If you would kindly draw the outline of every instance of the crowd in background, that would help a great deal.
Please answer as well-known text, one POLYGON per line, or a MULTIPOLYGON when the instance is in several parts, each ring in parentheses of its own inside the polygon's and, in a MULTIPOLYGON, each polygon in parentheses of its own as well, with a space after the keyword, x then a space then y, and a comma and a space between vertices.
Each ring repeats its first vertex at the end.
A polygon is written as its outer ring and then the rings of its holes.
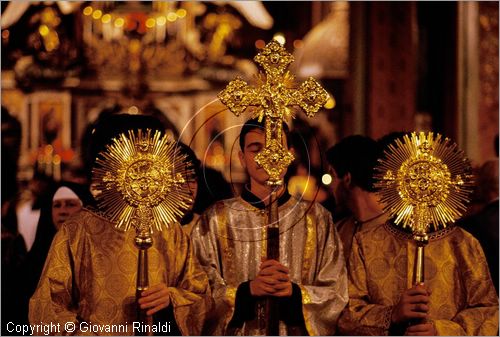
MULTIPOLYGON (((17 177, 21 138, 21 127, 19 121, 2 107, 1 121, 2 125, 2 181, 1 188, 2 210, 2 318, 4 322, 8 321, 28 323, 28 303, 36 288, 53 237, 60 225, 70 215, 85 207, 90 208, 95 207, 94 200, 89 191, 91 170, 96 153, 90 153, 86 150, 92 147, 85 135, 82 144, 82 160, 86 176, 77 183, 72 181, 56 181, 35 169, 33 178, 27 185, 27 190, 20 190, 17 177)), ((497 151, 497 159, 486 162, 480 167, 476 168, 476 188, 468 213, 457 223, 478 238, 487 258, 491 274, 498 294, 498 203, 498 136, 494 144, 497 151)), ((304 131, 298 127, 294 132, 292 128, 291 142, 297 158, 288 171, 286 181, 290 181, 297 177, 308 177, 315 183, 313 197, 318 199, 332 214, 335 222, 348 215, 350 211, 337 204, 332 192, 320 182, 323 174, 328 172, 324 159, 312 166, 308 165, 311 135, 304 142, 304 131)), ((198 192, 191 213, 200 214, 216 201, 232 197, 235 190, 219 171, 203 165, 192 152, 191 160, 195 162, 195 171, 198 176, 198 192)), ((88 126, 86 134, 91 134, 95 124, 109 123, 112 112, 105 112, 93 124, 88 126)), ((405 133, 393 133, 377 141, 382 148, 405 133)), ((130 126, 125 123, 119 127, 115 124, 108 126, 118 129, 125 129, 130 126)), ((99 135, 93 135, 93 142, 99 142, 99 135)), ((183 220, 187 224, 190 219, 188 214, 183 220)), ((173 126, 162 124, 164 130, 173 126)), ((8 334, 4 329, 2 325, 2 334, 8 334)))

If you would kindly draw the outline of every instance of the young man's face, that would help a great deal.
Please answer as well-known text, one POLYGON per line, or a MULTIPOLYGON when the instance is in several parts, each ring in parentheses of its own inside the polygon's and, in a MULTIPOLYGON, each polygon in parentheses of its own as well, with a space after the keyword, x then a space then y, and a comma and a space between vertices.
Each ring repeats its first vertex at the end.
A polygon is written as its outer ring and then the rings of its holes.
MULTIPOLYGON (((264 149, 265 143, 265 131, 256 127, 245 135, 244 145, 244 149, 239 152, 239 156, 241 164, 245 168, 251 179, 251 183, 253 181, 259 184, 264 185, 269 177, 265 170, 255 162, 255 157, 260 151, 264 149)), ((283 134, 283 137, 282 137, 285 149, 288 150, 288 147, 286 142, 286 138, 283 134)), ((286 170, 282 173, 281 178, 283 178, 286 173, 286 170)))

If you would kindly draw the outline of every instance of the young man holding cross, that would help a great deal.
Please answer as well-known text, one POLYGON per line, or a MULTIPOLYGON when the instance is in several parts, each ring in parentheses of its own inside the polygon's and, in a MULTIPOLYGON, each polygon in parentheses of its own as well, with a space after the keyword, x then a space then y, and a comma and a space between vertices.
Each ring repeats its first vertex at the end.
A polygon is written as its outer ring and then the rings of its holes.
MULTIPOLYGON (((250 183, 245 186, 241 196, 216 203, 202 215, 201 220, 194 228, 191 236, 196 254, 209 277, 215 303, 215 308, 205 324, 204 334, 259 335, 265 334, 266 318, 262 298, 274 298, 279 304, 279 335, 333 335, 337 320, 348 299, 346 270, 342 247, 329 212, 316 202, 309 202, 291 197, 284 185, 278 189, 277 198, 279 217, 279 260, 267 259, 267 206, 272 189, 266 184, 269 175, 255 161, 255 157, 265 146, 264 124, 252 118, 243 125, 240 135, 240 161, 250 177, 250 183)), ((282 137, 284 147, 287 148, 286 137, 282 137)), ((283 129, 287 134, 287 126, 283 123, 283 129)))

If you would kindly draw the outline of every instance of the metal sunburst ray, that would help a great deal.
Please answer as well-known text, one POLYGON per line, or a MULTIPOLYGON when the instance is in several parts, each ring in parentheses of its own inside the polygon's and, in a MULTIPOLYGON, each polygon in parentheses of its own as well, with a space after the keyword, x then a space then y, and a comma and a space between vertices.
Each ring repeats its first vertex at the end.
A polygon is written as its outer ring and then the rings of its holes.
POLYGON ((96 187, 98 204, 106 216, 119 228, 127 230, 132 226, 150 231, 154 228, 160 231, 179 219, 193 202, 186 182, 192 179, 193 171, 186 155, 178 153, 179 148, 174 140, 162 135, 159 131, 153 132, 149 129, 135 132, 131 131, 121 134, 99 154, 93 172, 93 182, 96 187))
POLYGON ((375 170, 376 186, 388 213, 395 218, 395 223, 404 227, 410 227, 414 233, 427 233, 431 226, 435 230, 454 222, 464 213, 472 191, 472 182, 471 166, 464 153, 448 138, 443 138, 440 134, 426 133, 422 132, 418 133, 414 132, 399 139, 388 147, 375 170))

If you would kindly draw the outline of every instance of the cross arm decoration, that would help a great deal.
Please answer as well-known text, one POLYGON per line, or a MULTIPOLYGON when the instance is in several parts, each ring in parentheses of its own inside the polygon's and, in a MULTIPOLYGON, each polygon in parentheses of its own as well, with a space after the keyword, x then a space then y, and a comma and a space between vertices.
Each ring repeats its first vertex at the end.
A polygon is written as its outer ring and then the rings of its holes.
POLYGON ((289 165, 294 160, 293 155, 282 146, 282 122, 289 117, 293 117, 292 106, 299 106, 309 117, 313 117, 318 110, 327 102, 329 96, 326 91, 312 76, 298 86, 295 82, 295 78, 287 69, 294 59, 278 41, 272 39, 253 59, 264 69, 265 73, 260 72, 257 78, 257 86, 253 87, 239 77, 231 81, 224 90, 220 92, 218 96, 222 103, 226 105, 231 112, 238 116, 246 111, 248 107, 256 108, 253 117, 258 117, 260 122, 265 118, 265 147, 255 158, 256 162, 261 165, 269 176, 268 185, 282 185, 280 175, 289 165))

